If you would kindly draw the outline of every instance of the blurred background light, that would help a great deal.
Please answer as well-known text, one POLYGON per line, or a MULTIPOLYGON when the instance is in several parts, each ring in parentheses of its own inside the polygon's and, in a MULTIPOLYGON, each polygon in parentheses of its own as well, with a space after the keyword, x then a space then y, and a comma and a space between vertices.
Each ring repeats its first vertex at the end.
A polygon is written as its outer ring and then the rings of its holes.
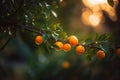
POLYGON ((118 2, 118 0, 114 0, 114 5, 115 3, 114 7, 111 7, 107 2, 107 0, 82 0, 83 3, 86 9, 85 10, 84 9, 82 13, 82 17, 81 17, 83 22, 85 25, 89 25, 94 28, 96 26, 101 26, 104 21, 103 11, 108 14, 108 15, 111 20, 116 21, 117 19, 115 11, 115 8, 118 2))

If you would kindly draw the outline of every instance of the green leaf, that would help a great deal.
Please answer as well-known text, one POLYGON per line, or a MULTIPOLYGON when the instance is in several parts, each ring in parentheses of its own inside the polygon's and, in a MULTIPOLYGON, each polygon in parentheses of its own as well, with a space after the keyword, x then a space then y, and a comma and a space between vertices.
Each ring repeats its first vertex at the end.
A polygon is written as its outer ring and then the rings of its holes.
POLYGON ((107 0, 108 4, 112 7, 114 6, 114 4, 113 0, 107 0))
POLYGON ((93 43, 93 40, 89 38, 85 40, 86 45, 87 44, 89 44, 93 43))
POLYGON ((100 35, 97 40, 100 41, 106 40, 108 37, 106 36, 108 36, 105 32, 105 34, 100 35))
POLYGON ((99 36, 98 32, 97 34, 96 32, 95 40, 98 40, 99 36))
POLYGON ((57 25, 55 23, 52 27, 51 25, 51 28, 54 32, 57 28, 57 25))
POLYGON ((107 41, 103 41, 105 42, 102 42, 100 46, 102 50, 103 50, 107 53, 109 53, 109 46, 107 41))
POLYGON ((50 37, 51 36, 47 34, 43 34, 43 38, 46 42, 50 37))
POLYGON ((87 60, 90 61, 92 60, 92 56, 88 54, 85 55, 87 60))
POLYGON ((54 34, 52 34, 52 36, 55 40, 56 42, 58 39, 58 37, 54 34))

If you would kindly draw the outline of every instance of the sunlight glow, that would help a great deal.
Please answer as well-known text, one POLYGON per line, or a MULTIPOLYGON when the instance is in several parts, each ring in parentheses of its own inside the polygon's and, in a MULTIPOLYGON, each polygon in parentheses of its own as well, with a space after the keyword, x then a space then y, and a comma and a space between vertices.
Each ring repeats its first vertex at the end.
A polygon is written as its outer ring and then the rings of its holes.
POLYGON ((82 0, 84 4, 85 5, 89 7, 97 6, 102 4, 106 4, 104 5, 108 4, 107 1, 108 0, 82 0))
POLYGON ((91 24, 91 25, 96 26, 100 23, 100 20, 98 16, 93 14, 89 16, 89 20, 91 24))
POLYGON ((104 11, 108 14, 110 19, 114 21, 116 21, 117 20, 115 8, 118 2, 118 0, 114 0, 115 5, 113 6, 115 7, 111 7, 107 2, 107 0, 82 0, 82 1, 85 6, 85 7, 82 12, 82 17, 81 17, 84 24, 88 25, 92 25, 90 26, 95 27, 96 26, 97 28, 99 24, 100 26, 100 22, 101 24, 104 20, 103 21, 104 16, 103 15, 103 11, 104 11))
POLYGON ((92 14, 90 10, 86 9, 84 9, 82 13, 82 17, 81 17, 83 22, 85 25, 89 25, 90 23, 88 17, 92 14))
POLYGON ((95 5, 107 3, 107 0, 87 0, 90 5, 95 5))
POLYGON ((60 0, 60 2, 63 2, 63 0, 60 0))

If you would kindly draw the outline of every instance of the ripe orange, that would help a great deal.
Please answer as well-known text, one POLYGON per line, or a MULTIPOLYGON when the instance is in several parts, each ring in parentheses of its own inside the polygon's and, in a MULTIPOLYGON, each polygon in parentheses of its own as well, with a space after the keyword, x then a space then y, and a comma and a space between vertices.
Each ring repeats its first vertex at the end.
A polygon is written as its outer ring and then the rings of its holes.
POLYGON ((39 45, 42 44, 43 40, 43 37, 40 35, 39 35, 35 37, 35 43, 39 45))
POLYGON ((71 45, 67 43, 66 42, 63 46, 64 51, 70 51, 71 49, 71 45))
POLYGON ((55 45, 59 48, 56 49, 63 49, 63 43, 61 41, 57 41, 56 43, 55 41, 55 45))
POLYGON ((120 48, 118 48, 116 52, 119 57, 120 55, 120 48))
POLYGON ((76 46, 78 43, 78 38, 76 36, 72 35, 68 38, 70 39, 68 40, 71 45, 76 46))
POLYGON ((76 53, 78 54, 82 54, 86 51, 85 50, 84 46, 80 45, 76 47, 76 53))
POLYGON ((99 50, 96 54, 97 58, 102 59, 105 57, 105 52, 101 50, 99 50))
POLYGON ((62 68, 67 69, 70 67, 70 62, 66 61, 62 63, 62 68))

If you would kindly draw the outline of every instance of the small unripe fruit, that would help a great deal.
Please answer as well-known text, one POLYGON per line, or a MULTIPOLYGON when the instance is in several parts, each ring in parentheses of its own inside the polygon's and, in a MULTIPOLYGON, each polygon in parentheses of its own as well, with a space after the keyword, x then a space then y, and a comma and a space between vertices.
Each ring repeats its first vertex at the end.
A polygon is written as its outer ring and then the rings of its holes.
POLYGON ((70 67, 70 62, 66 61, 62 63, 62 68, 67 69, 70 67))
POLYGON ((35 37, 35 43, 39 45, 42 44, 43 40, 43 37, 40 35, 39 35, 35 37))
POLYGON ((71 45, 76 46, 78 43, 78 38, 76 36, 72 35, 68 38, 70 39, 68 40, 71 45))
POLYGON ((85 51, 85 50, 84 46, 80 45, 76 47, 76 53, 79 54, 79 55, 84 53, 85 51))
POLYGON ((68 52, 69 51, 71 50, 71 45, 67 43, 66 42, 63 46, 64 51, 68 52))
POLYGON ((99 59, 103 59, 105 56, 105 52, 101 50, 99 50, 96 54, 97 58, 99 59))

